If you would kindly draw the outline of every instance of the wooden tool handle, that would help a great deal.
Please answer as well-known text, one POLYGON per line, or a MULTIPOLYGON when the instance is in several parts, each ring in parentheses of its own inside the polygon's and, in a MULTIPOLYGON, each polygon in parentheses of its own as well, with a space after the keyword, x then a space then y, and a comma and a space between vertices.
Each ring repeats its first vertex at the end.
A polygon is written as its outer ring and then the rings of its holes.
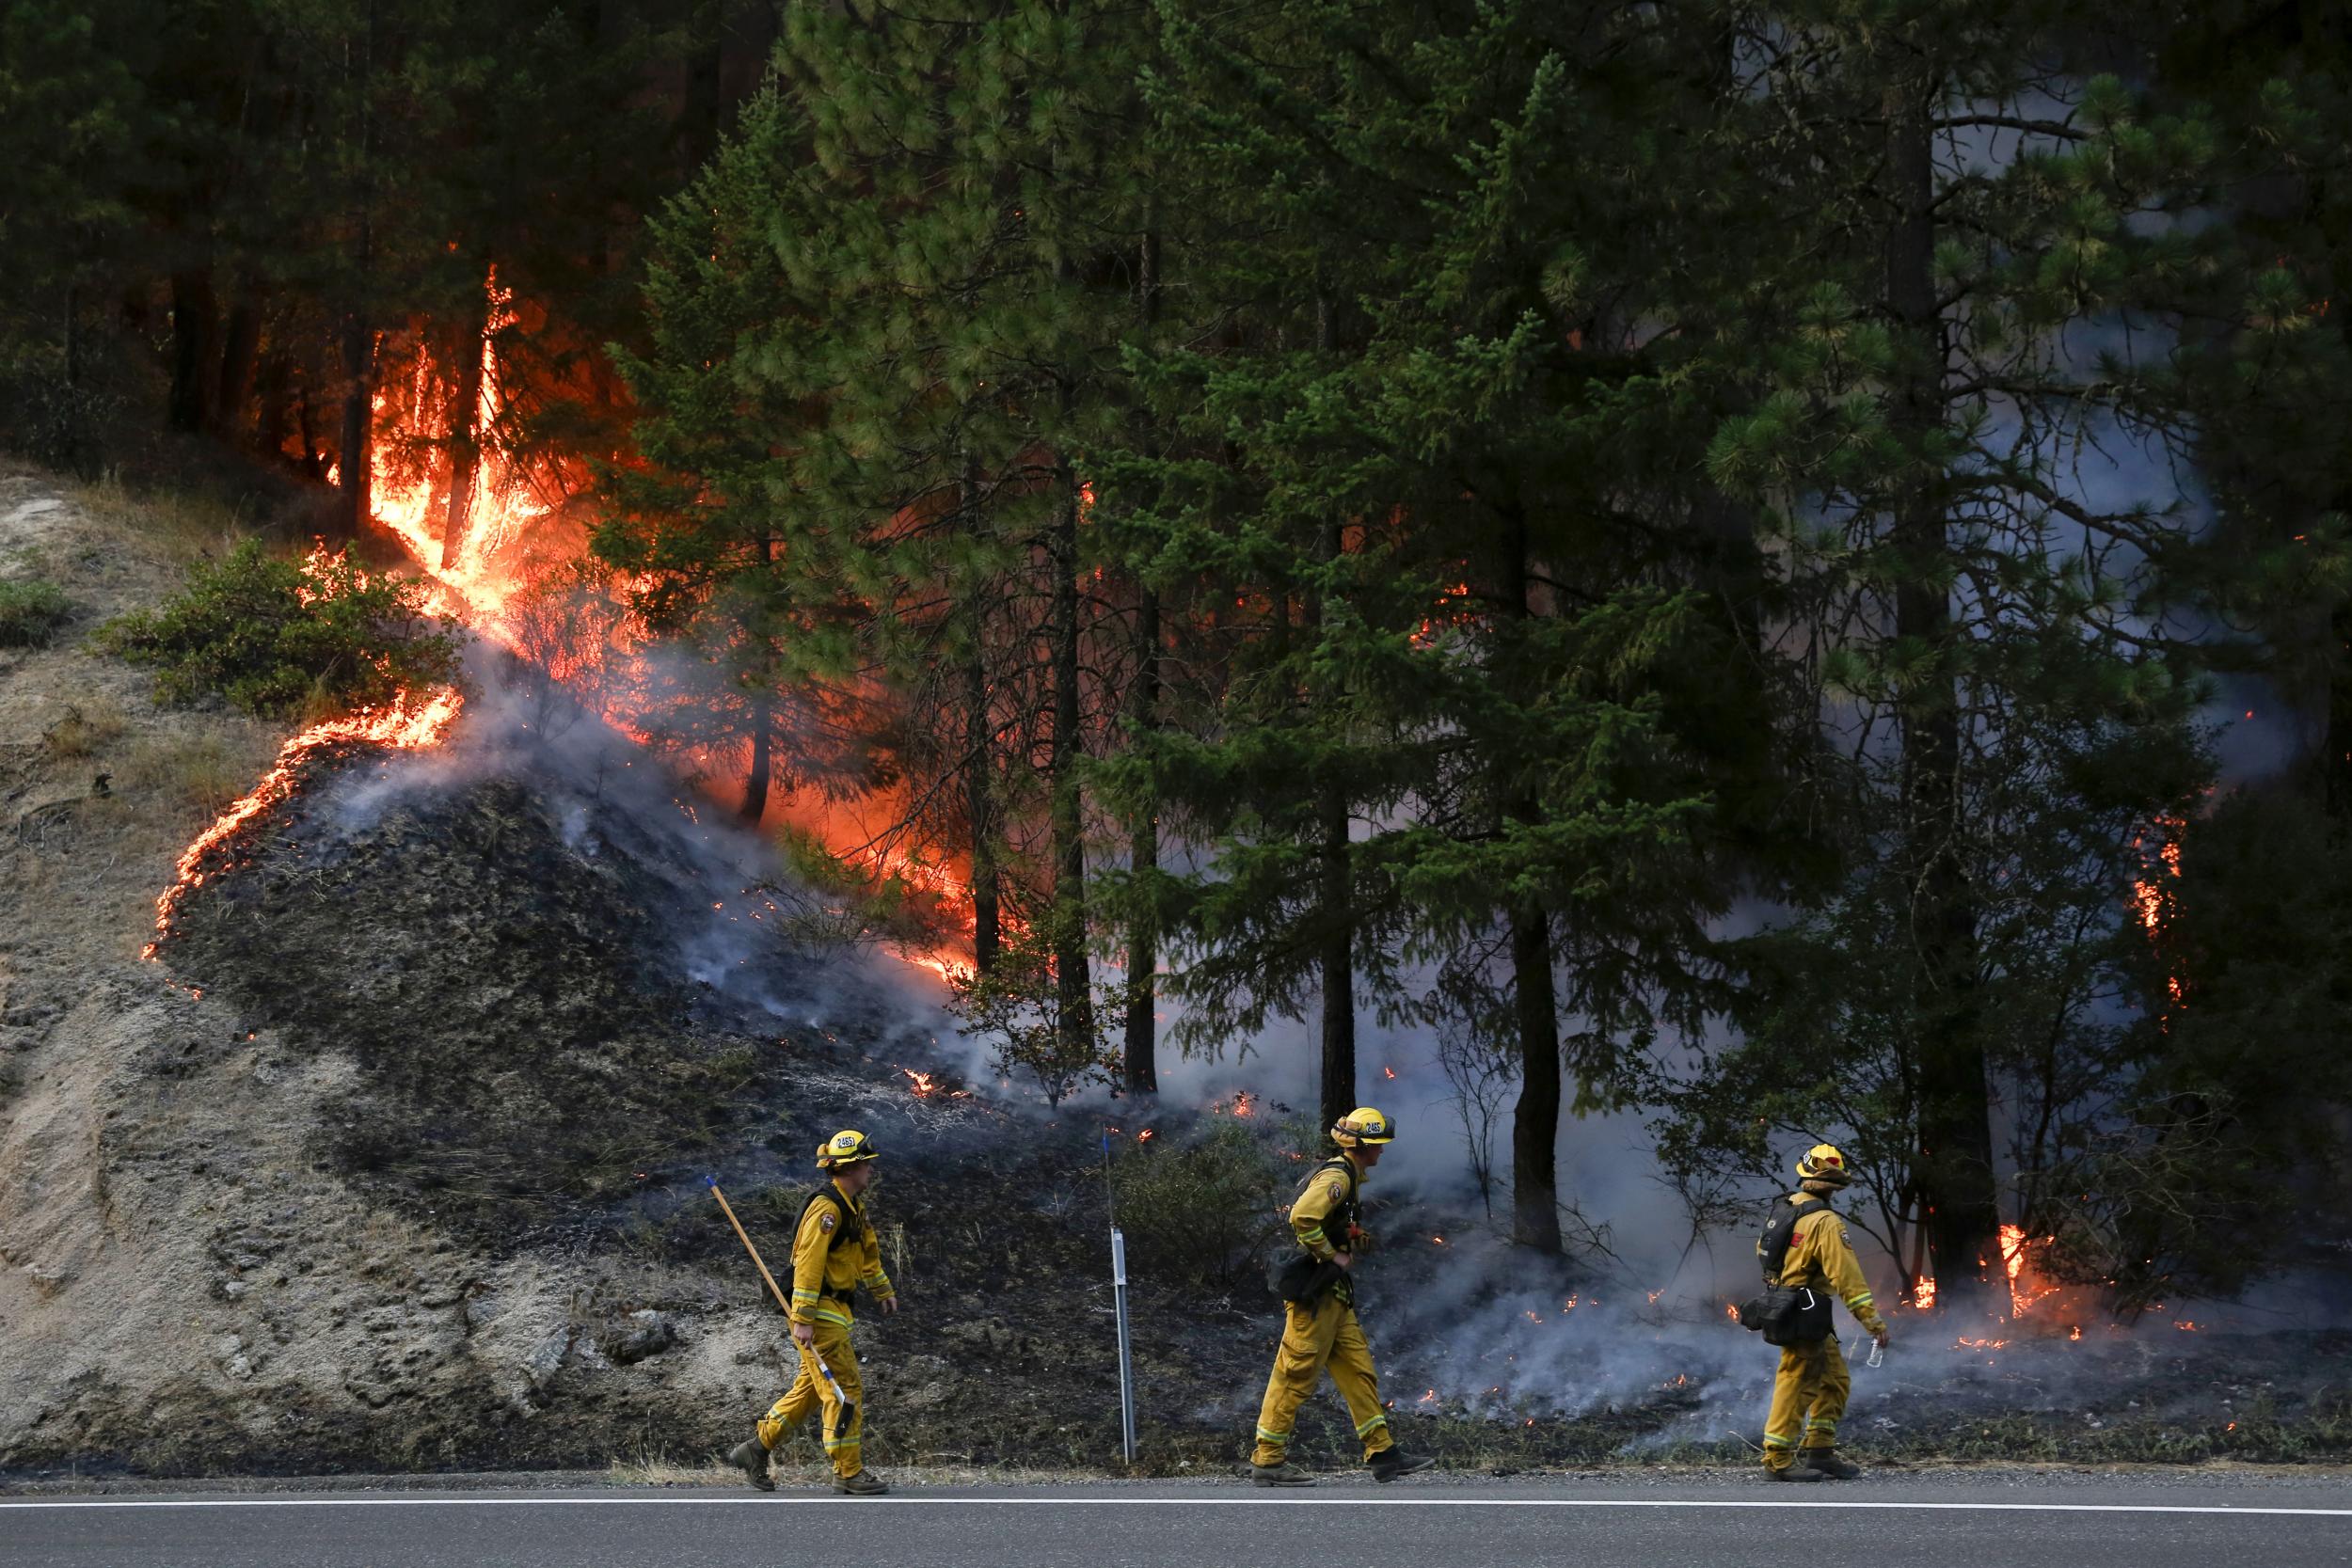
POLYGON ((788 1302, 713 1178, 706 1178, 707 1184, 755 1262, 780 1307, 788 1317, 791 1313, 788 1302))

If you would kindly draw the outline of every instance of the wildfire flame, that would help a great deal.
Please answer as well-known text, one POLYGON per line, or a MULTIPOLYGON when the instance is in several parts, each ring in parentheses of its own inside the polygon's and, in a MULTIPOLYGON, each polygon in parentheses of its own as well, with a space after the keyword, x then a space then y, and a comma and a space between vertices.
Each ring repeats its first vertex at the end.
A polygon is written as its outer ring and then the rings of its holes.
POLYGON ((154 938, 142 949, 142 958, 154 960, 182 901, 219 868, 206 868, 207 858, 243 826, 296 792, 306 759, 325 746, 348 743, 370 743, 398 749, 421 749, 435 745, 443 737, 463 705, 460 693, 443 688, 421 697, 406 693, 389 706, 326 721, 303 730, 284 743, 273 767, 248 793, 232 803, 182 852, 173 881, 155 900, 154 938))
POLYGON ((938 1086, 932 1074, 901 1068, 901 1071, 910 1081, 912 1092, 918 1097, 927 1097, 936 1092, 938 1086))
MULTIPOLYGON (((485 442, 464 515, 466 531, 454 557, 445 560, 443 530, 448 515, 446 489, 432 476, 405 476, 399 470, 399 441, 384 439, 384 425, 400 423, 402 410, 393 409, 391 389, 379 388, 372 403, 377 433, 370 447, 371 489, 376 519, 394 531, 427 572, 461 597, 444 607, 504 642, 501 614, 516 583, 493 560, 532 520, 551 511, 532 495, 530 476, 485 442)), ((475 433, 494 431, 508 400, 495 335, 517 323, 512 291, 500 284, 493 269, 485 278, 486 310, 482 340, 480 389, 472 419, 475 433)), ((406 410, 419 412, 439 406, 432 357, 420 353, 404 400, 406 410)))
POLYGON ((2023 1318, 2035 1303, 2053 1293, 2058 1287, 2045 1283, 2037 1284, 2026 1275, 2030 1249, 2047 1245, 2054 1238, 2028 1239, 2020 1226, 2006 1224, 1999 1227, 1999 1244, 2012 1303, 2012 1318, 2023 1318))
POLYGON ((1934 1306, 1937 1293, 1936 1280, 1929 1277, 1921 1277, 1915 1282, 1912 1294, 1912 1306, 1918 1310, 1931 1310, 1934 1306))
MULTIPOLYGON (((2178 836, 2185 824, 2183 817, 2158 816, 2153 827, 2164 836, 2149 864, 2147 873, 2133 883, 2133 905, 2151 942, 2157 941, 2169 911, 2173 895, 2166 884, 2168 879, 2181 877, 2181 847, 2178 836)), ((2167 991, 2175 1005, 2185 1001, 2182 978, 2176 974, 2167 977, 2167 991)), ((2135 840, 2135 848, 2145 848, 2145 837, 2135 840)))

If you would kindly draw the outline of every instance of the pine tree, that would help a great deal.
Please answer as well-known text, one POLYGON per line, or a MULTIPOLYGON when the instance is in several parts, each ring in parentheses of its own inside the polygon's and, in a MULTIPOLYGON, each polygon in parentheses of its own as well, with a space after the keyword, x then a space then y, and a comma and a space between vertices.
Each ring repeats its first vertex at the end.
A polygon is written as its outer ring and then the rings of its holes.
POLYGON ((2183 319, 2208 310, 2224 232, 2177 221, 2207 197, 2217 130, 2201 114, 2152 112, 2114 80, 2068 68, 2095 16, 1987 5, 1916 8, 1893 21, 1836 6, 1789 14, 1782 46, 1756 59, 1740 101, 1780 143, 1770 178, 1789 230, 1771 388, 1756 410, 1726 420, 1709 459, 1717 480, 1773 515, 1796 631, 1821 683, 1821 719, 1843 755, 1826 784, 1847 824, 1845 890, 1760 947, 1801 974, 1705 1081, 1714 1116, 1776 1118, 1824 1135, 1841 1126, 1870 1129, 1891 1243, 1922 1237, 1907 1272, 1937 1278, 1942 1302, 1964 1302, 1999 1258, 1995 1086, 2031 1095, 2032 1026, 2010 1005, 2039 995, 2042 1028, 2088 1040, 2086 1008, 2115 977, 2112 934, 2129 894, 2124 843, 2153 816, 2179 810, 2204 767, 2187 720, 2193 693, 2161 619, 2192 516, 2167 467, 2188 452, 2183 319))
MULTIPOLYGON (((1689 586, 1699 555, 1692 487, 1675 476, 1674 443, 1692 468, 1704 432, 1652 378, 1704 373, 1668 333, 1645 341, 1639 268, 1664 186, 1640 128, 1688 86, 1673 50, 1610 33, 1604 17, 1545 8, 1358 9, 1301 3, 1231 23, 1169 12, 1173 71, 1162 104, 1212 166, 1223 202, 1218 298, 1246 301, 1232 351, 1171 356, 1156 370, 1171 417, 1188 420, 1200 456, 1138 467, 1168 541, 1161 569, 1220 574, 1264 603, 1233 653, 1225 703, 1203 735, 1160 737, 1126 773, 1148 781, 1216 854, 1206 876, 1162 883, 1195 955, 1183 978, 1197 1036, 1248 1034, 1271 1011, 1294 1011, 1345 940, 1359 982, 1387 1007, 1408 1006, 1407 974, 1452 960, 1496 967, 1473 992, 1518 1065, 1513 1235, 1545 1251, 1561 1248, 1553 1149, 1563 1103, 1564 1012, 1580 1013, 1579 1102, 1600 1103, 1621 1089, 1618 1057, 1692 994, 1699 919, 1721 895, 1703 876, 1714 810, 1706 757, 1687 738, 1728 629, 1689 586), (1669 415, 1630 444, 1629 409, 1669 415), (1352 821, 1344 841, 1332 829, 1334 794, 1352 821), (1622 219, 1626 254, 1602 238, 1622 219)), ((1325 1084, 1326 1111, 1352 1103, 1353 1085, 1325 1084)))

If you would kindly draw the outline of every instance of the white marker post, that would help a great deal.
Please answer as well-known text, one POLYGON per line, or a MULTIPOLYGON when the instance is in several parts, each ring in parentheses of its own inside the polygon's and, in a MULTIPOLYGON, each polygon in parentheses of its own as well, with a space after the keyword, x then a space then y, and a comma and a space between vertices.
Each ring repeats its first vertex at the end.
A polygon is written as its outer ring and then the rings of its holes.
POLYGON ((1110 1232, 1115 1306, 1117 1323, 1121 1422, 1122 1450, 1124 1460, 1132 1465, 1137 1456, 1128 1304, 1128 1287, 1123 1235, 1114 1224, 1110 1232))

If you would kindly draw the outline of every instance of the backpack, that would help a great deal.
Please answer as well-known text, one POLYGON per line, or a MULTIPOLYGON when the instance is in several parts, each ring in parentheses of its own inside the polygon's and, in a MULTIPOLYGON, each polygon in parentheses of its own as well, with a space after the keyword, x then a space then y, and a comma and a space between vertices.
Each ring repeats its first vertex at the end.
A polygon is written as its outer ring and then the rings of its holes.
POLYGON ((1831 1302, 1808 1286, 1786 1286, 1778 1283, 1800 1219, 1830 1207, 1819 1198, 1786 1204, 1764 1231, 1757 1249, 1763 1269, 1764 1292, 1739 1307, 1738 1317, 1742 1327, 1761 1334, 1768 1344, 1785 1346, 1815 1343, 1829 1337, 1832 1327, 1831 1302))
MULTIPOLYGON (((1327 1292, 1343 1280, 1347 1273, 1335 1262, 1321 1261, 1302 1251, 1270 1270, 1268 1284, 1283 1301, 1311 1307, 1327 1292)), ((1348 1179, 1348 1194, 1326 1224, 1338 1226, 1343 1235, 1351 1234, 1359 1223, 1357 1177, 1352 1164, 1343 1158, 1324 1162, 1300 1183, 1294 1197, 1293 1208, 1313 1182, 1334 1168, 1343 1171, 1348 1179)))

